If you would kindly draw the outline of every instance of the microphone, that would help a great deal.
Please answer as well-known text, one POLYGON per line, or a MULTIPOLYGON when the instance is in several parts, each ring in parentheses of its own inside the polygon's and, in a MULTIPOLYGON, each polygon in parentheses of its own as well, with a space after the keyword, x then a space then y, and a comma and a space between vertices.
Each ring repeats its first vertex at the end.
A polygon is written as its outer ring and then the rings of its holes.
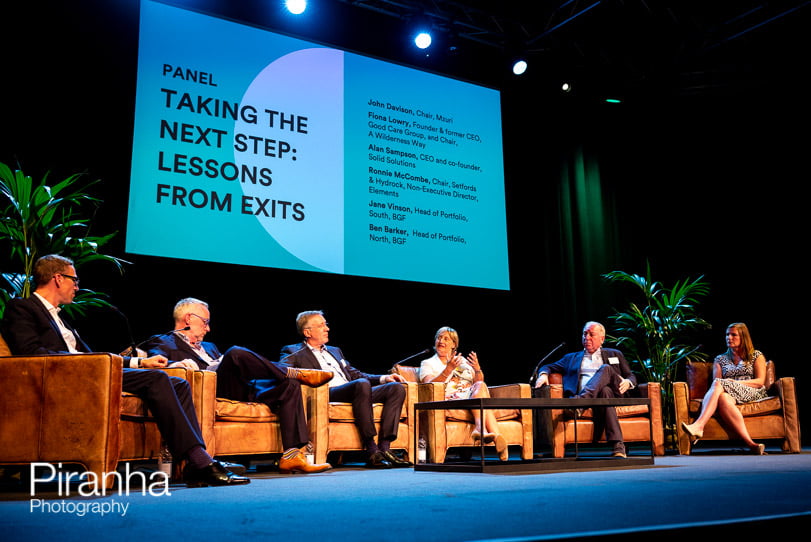
POLYGON ((419 356, 430 353, 432 349, 428 348, 427 348, 417 353, 407 357, 395 363, 394 365, 399 365, 403 363, 413 359, 419 356))
POLYGON ((137 357, 137 348, 129 321, 126 315, 119 308, 114 305, 110 305, 110 307, 113 311, 117 313, 124 319, 126 326, 130 343, 130 357, 137 357))
POLYGON ((531 376, 529 383, 534 388, 535 383, 537 379, 538 372, 540 368, 547 359, 555 352, 567 344, 564 341, 554 348, 540 360, 536 366, 535 366, 533 374, 531 376))

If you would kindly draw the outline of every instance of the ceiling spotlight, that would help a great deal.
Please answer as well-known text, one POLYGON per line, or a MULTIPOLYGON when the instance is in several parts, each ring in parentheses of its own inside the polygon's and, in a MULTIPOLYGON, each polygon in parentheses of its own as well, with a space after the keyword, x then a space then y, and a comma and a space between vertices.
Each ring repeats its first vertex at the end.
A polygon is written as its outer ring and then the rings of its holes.
POLYGON ((421 49, 426 49, 430 46, 432 42, 432 38, 430 33, 426 31, 420 31, 415 35, 414 42, 417 47, 421 49))
POLYGON ((526 72, 528 65, 526 61, 521 59, 515 61, 512 67, 512 70, 515 75, 521 75, 526 72))
POLYGON ((285 0, 285 6, 290 13, 296 15, 300 15, 306 10, 307 4, 307 0, 285 0))

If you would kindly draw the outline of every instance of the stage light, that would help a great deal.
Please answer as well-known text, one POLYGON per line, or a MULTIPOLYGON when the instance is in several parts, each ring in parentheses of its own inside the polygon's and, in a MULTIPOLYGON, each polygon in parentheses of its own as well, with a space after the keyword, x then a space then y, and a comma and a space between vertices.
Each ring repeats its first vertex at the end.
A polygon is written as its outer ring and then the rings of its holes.
POLYGON ((417 47, 421 49, 426 49, 430 46, 432 42, 432 38, 430 33, 426 31, 420 31, 415 35, 414 42, 417 47))
POLYGON ((621 103, 621 100, 616 98, 606 98, 604 101, 607 103, 621 103))
POLYGON ((561 89, 564 93, 568 93, 572 91, 572 86, 570 83, 566 82, 565 82, 561 85, 561 89))
POLYGON ((295 15, 299 15, 303 13, 307 7, 307 0, 285 0, 285 6, 290 13, 295 15))
POLYGON ((527 71, 528 65, 526 61, 522 59, 518 59, 513 63, 512 70, 515 75, 521 75, 527 71))

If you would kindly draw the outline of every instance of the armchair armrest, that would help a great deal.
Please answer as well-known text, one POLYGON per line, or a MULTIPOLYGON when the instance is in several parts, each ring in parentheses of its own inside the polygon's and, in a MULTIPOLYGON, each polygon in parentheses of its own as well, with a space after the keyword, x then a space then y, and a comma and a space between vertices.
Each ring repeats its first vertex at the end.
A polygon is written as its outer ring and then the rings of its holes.
POLYGON ((15 414, 5 420, 0 435, 0 462, 23 463, 36 461, 55 462, 78 462, 98 475, 115 470, 120 448, 119 432, 122 382, 122 357, 107 353, 31 356, 14 356, 0 358, 0 380, 4 385, 4 391, 0 396, 0 412, 15 414))
POLYGON ((310 437, 310 441, 314 443, 327 443, 329 440, 329 388, 327 384, 316 388, 305 386, 301 387, 302 393, 305 403, 305 409, 308 421, 310 437))
POLYGON ((675 418, 675 429, 677 437, 679 453, 683 455, 689 454, 691 446, 690 436, 683 431, 681 427, 682 422, 690 424, 689 404, 690 400, 690 392, 687 382, 674 382, 673 387, 675 418))
POLYGON ((525 383, 516 383, 512 384, 500 385, 492 386, 488 386, 492 398, 530 398, 532 397, 530 385, 525 383))
POLYGON ((445 383, 430 382, 428 383, 422 383, 418 384, 418 401, 421 402, 444 401, 445 397, 445 383))
POLYGON ((796 394, 795 381, 794 377, 782 377, 775 382, 774 386, 780 399, 783 410, 786 438, 787 451, 791 453, 797 453, 801 452, 801 437, 798 406, 796 394))
POLYGON ((193 401, 204 441, 207 449, 212 456, 216 455, 216 443, 214 427, 216 420, 216 403, 217 373, 212 371, 181 369, 189 372, 183 377, 188 380, 191 386, 193 401))

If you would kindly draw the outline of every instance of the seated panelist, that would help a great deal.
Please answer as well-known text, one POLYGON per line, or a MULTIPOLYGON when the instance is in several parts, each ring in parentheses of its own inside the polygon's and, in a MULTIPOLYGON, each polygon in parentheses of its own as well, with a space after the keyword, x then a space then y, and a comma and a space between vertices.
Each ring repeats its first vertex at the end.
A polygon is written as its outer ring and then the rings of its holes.
POLYGON ((332 370, 336 375, 329 383, 329 401, 352 403, 355 422, 368 456, 365 467, 376 469, 413 466, 409 461, 399 458, 390 451, 390 443, 396 439, 399 425, 399 418, 406 395, 404 387, 398 383, 405 380, 398 374, 375 375, 362 372, 346 361, 340 348, 326 345, 329 339, 329 327, 322 311, 303 311, 297 316, 296 323, 299 333, 304 339, 302 343, 287 345, 282 348, 282 362, 294 368, 332 370), (374 424, 373 403, 383 403, 379 436, 374 424))
MULTIPOLYGON (((548 384, 548 373, 557 373, 563 375, 564 396, 579 398, 605 398, 622 397, 628 390, 636 387, 636 378, 624 356, 618 349, 602 348, 606 333, 603 325, 594 321, 585 323, 582 333, 583 350, 567 354, 562 358, 541 368, 534 386, 539 387, 548 384)), ((620 426, 615 407, 593 408, 595 429, 594 439, 598 441, 604 430, 606 440, 612 447, 612 457, 626 458, 626 451, 620 426)))

